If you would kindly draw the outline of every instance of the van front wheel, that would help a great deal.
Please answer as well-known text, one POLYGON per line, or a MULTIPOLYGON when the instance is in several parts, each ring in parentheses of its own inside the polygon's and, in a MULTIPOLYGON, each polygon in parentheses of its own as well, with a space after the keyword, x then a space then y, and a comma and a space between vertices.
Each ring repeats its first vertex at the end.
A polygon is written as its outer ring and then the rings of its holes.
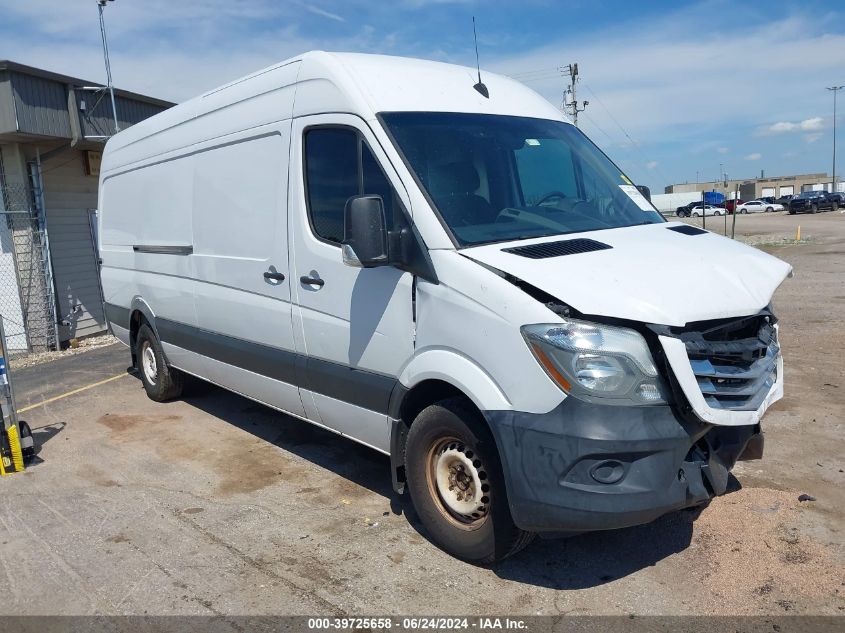
POLYGON ((140 376, 146 392, 149 398, 157 402, 163 402, 177 397, 181 394, 183 386, 183 376, 180 371, 169 366, 166 362, 161 345, 153 331, 147 324, 143 324, 139 329, 136 341, 136 357, 140 376))
POLYGON ((409 494, 422 523, 437 544, 452 555, 474 563, 484 564, 503 559, 519 551, 529 543, 534 535, 516 527, 510 514, 501 465, 493 438, 477 410, 465 398, 452 398, 429 406, 420 413, 410 428, 405 451, 409 494))

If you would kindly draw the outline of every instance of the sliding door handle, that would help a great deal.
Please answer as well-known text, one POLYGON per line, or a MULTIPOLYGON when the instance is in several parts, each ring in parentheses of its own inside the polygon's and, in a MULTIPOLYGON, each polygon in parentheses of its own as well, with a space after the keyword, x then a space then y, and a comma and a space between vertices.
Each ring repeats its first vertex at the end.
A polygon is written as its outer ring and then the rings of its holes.
POLYGON ((325 281, 318 277, 301 276, 300 281, 303 285, 307 285, 320 287, 324 286, 325 281))
POLYGON ((272 272, 268 271, 263 273, 264 280, 271 280, 281 282, 285 280, 285 275, 281 273, 277 272, 272 272))

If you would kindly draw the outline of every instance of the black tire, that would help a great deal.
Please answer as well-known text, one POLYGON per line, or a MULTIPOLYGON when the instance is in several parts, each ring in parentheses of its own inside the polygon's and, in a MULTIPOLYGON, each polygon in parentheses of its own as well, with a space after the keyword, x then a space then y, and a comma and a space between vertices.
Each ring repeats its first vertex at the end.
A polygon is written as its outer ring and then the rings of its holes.
POLYGON ((32 438, 32 446, 28 446, 22 449, 22 454, 25 465, 26 464, 30 463, 37 455, 40 450, 40 446, 35 441, 31 428, 27 422, 19 419, 18 425, 20 430, 20 438, 22 445, 27 438, 32 438))
POLYGON ((143 324, 140 328, 136 340, 136 356, 137 368, 145 390, 149 398, 157 402, 162 402, 179 397, 182 393, 184 377, 182 372, 168 365, 159 341, 149 325, 143 324))
POLYGON ((715 211, 714 214, 716 216, 720 216, 723 214, 719 211, 715 211))
POLYGON ((810 213, 815 214, 818 212, 818 206, 814 204, 810 206, 810 213))
POLYGON ((434 542, 448 553, 472 563, 489 564, 512 555, 524 548, 533 538, 533 534, 516 527, 510 514, 501 464, 493 437, 477 410, 466 398, 458 397, 441 401, 424 409, 413 423, 408 434, 405 453, 408 490, 419 518, 434 542), (449 454, 468 461, 474 467, 472 472, 463 470, 461 462, 456 460, 457 470, 448 467, 449 482, 453 476, 462 477, 458 490, 468 481, 469 499, 483 505, 471 515, 459 515, 449 507, 439 492, 435 464, 447 464, 449 454), (481 489, 477 490, 474 482, 481 482, 481 489))
POLYGON ((796 213, 794 209, 791 208, 788 210, 788 214, 792 215, 796 213))
POLYGON ((773 208, 771 207, 767 207, 765 210, 765 211, 771 213, 769 212, 773 212, 773 208))
POLYGON ((836 211, 838 210, 839 206, 839 205, 837 201, 834 201, 832 204, 831 210, 835 212, 836 211))

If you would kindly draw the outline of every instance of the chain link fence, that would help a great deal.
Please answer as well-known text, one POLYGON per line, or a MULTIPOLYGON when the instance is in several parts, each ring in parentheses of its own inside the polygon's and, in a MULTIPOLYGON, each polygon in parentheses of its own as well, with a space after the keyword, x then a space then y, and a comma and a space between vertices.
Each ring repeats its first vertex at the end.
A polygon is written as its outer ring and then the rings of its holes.
POLYGON ((39 220, 34 201, 36 197, 28 184, 9 182, 0 173, 0 312, 4 320, 8 349, 13 352, 38 352, 57 349, 55 306, 49 265, 46 231, 39 220))

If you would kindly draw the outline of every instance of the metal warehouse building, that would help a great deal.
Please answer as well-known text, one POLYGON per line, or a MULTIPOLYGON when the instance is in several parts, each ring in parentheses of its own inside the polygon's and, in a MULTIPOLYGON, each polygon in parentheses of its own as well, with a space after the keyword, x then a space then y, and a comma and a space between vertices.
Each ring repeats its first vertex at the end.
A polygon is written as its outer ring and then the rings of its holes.
MULTIPOLYGON (((99 164, 104 140, 115 131, 110 96, 100 85, 7 61, 0 61, 0 312, 4 320, 9 348, 37 351, 56 348, 70 339, 104 332, 105 327, 96 250, 96 217, 99 164)), ((174 105, 168 102, 116 89, 115 94, 119 127, 123 129, 174 105)))
MULTIPOLYGON (((833 191, 832 177, 824 173, 814 173, 801 175, 766 177, 763 173, 759 178, 735 180, 721 181, 704 181, 696 183, 687 183, 675 184, 665 187, 664 193, 683 193, 707 191, 717 191, 725 194, 728 199, 732 199, 738 186, 740 199, 751 200, 763 197, 777 197, 797 194, 804 191, 815 190, 833 191)), ((845 191, 845 183, 837 177, 836 191, 845 191)))

